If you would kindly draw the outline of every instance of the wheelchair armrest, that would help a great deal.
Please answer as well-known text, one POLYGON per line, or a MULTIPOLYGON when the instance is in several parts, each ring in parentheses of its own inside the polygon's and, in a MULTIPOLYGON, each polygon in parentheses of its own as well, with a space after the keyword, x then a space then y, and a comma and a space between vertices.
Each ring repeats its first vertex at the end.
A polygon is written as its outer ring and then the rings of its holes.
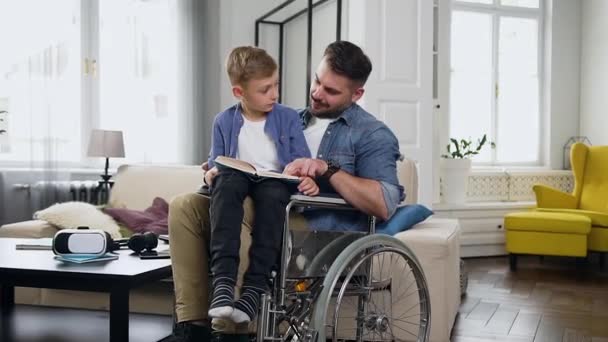
POLYGON ((308 196, 301 194, 295 194, 290 197, 291 201, 296 201, 305 203, 318 204, 316 203, 325 204, 336 204, 349 205, 346 201, 340 197, 336 196, 325 196, 321 195, 317 196, 308 196))

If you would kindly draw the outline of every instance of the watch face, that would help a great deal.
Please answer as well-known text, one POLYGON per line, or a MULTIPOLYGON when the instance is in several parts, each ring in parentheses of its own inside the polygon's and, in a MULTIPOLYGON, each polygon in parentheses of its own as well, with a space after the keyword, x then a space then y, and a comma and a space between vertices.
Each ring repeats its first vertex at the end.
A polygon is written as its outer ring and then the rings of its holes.
POLYGON ((333 160, 328 160, 328 169, 332 168, 336 168, 338 169, 340 168, 340 164, 337 161, 333 160))

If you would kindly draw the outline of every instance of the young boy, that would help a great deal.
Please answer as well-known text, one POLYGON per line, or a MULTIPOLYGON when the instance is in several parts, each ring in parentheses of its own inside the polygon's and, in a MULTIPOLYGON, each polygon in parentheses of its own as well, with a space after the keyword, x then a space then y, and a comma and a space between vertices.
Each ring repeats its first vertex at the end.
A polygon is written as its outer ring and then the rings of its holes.
MULTIPOLYGON (((261 179, 235 170, 215 167, 214 161, 217 156, 228 156, 249 162, 258 169, 265 170, 282 171, 289 162, 302 157, 311 157, 303 134, 300 119, 296 111, 276 103, 278 96, 278 74, 276 61, 263 50, 253 47, 237 47, 230 53, 226 65, 234 95, 240 102, 218 114, 214 122, 211 152, 208 163, 211 168, 205 175, 205 182, 211 186, 210 220, 211 224, 211 269, 214 277, 213 284, 214 289, 209 312, 210 317, 230 318, 237 323, 251 321, 257 313, 261 294, 266 291, 271 269, 278 257, 285 216, 285 208, 290 198, 290 190, 287 184, 277 179, 261 179), (250 264, 245 274, 240 298, 234 303, 234 291, 239 261, 240 234, 243 211, 242 205, 246 196, 252 196, 255 209, 255 221, 252 233, 252 244, 249 252, 250 264)), ((307 195, 318 195, 318 187, 310 177, 301 178, 298 190, 307 195)))

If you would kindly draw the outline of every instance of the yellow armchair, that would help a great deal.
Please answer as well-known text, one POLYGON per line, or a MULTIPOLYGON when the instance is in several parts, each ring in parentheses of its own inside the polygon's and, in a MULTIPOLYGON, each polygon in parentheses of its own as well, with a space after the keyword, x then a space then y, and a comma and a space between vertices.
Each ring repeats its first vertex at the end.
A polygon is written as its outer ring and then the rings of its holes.
POLYGON ((574 209, 576 209, 578 202, 575 196, 547 186, 545 185, 537 185, 539 184, 533 186, 533 190, 536 196, 537 207, 542 208, 574 209))
POLYGON ((543 185, 535 185, 533 189, 535 193, 537 202, 537 211, 546 212, 557 212, 581 215, 591 219, 591 231, 588 237, 588 247, 589 251, 608 252, 608 146, 588 146, 581 143, 577 143, 572 146, 571 153, 571 162, 574 178, 574 187, 572 195, 543 185))

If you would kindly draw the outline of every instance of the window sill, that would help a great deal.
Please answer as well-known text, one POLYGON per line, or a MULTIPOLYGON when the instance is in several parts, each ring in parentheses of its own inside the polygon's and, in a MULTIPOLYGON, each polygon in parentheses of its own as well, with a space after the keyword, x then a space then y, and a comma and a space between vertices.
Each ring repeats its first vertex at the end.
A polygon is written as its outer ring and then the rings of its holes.
POLYGON ((463 211, 486 210, 499 210, 528 209, 532 208, 536 205, 536 201, 523 201, 505 200, 503 201, 484 201, 476 202, 454 203, 436 203, 432 205, 433 211, 445 211, 456 210, 463 211))
POLYGON ((476 167, 474 166, 471 171, 471 175, 485 175, 489 176, 494 175, 540 175, 538 176, 545 175, 556 176, 569 175, 573 174, 571 170, 559 170, 551 169, 547 167, 476 167))

